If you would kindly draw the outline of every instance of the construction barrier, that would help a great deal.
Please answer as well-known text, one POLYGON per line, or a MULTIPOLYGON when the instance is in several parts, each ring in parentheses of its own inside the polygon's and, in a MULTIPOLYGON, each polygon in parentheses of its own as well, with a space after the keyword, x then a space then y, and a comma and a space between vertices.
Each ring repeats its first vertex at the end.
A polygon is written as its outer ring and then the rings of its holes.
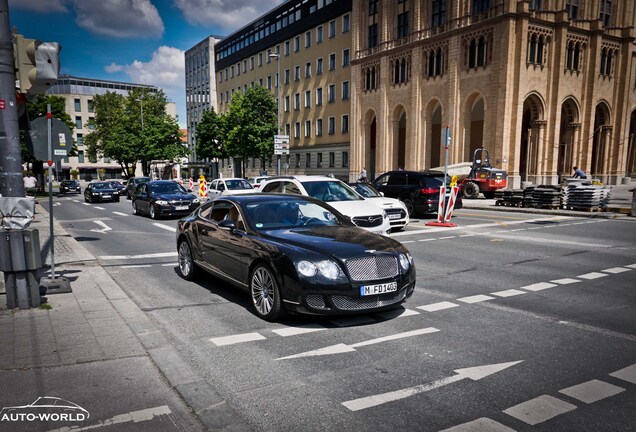
POLYGON ((450 222, 456 201, 457 195, 458 195, 459 187, 455 186, 451 188, 451 192, 450 197, 447 204, 446 209, 444 220, 444 222, 450 222))
POLYGON ((194 189, 194 185, 192 177, 190 177, 189 180, 189 189, 192 190, 194 189))
POLYGON ((208 197, 207 184, 204 177, 202 175, 198 182, 199 192, 199 197, 202 198, 208 197))

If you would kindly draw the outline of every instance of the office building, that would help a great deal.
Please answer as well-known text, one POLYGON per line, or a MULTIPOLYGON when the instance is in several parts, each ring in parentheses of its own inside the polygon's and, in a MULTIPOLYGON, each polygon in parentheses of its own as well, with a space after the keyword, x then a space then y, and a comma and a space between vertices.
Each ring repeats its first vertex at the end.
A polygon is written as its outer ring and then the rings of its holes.
MULTIPOLYGON (((61 75, 55 84, 46 93, 50 95, 61 96, 65 98, 65 109, 75 123, 73 134, 78 150, 78 155, 74 157, 68 157, 63 160, 61 166, 62 171, 58 178, 71 178, 70 172, 77 170, 80 178, 84 179, 88 176, 98 179, 98 170, 104 170, 104 178, 122 178, 122 169, 117 162, 108 158, 100 158, 95 164, 88 161, 87 150, 84 144, 84 137, 91 131, 90 120, 95 116, 93 101, 94 95, 102 95, 108 92, 126 95, 133 89, 148 89, 153 92, 157 92, 158 88, 154 86, 76 77, 67 75, 61 75)), ((170 101, 166 106, 167 113, 176 118, 176 105, 170 101)), ((139 163, 136 172, 140 175, 142 170, 139 163)))
POLYGON ((209 36, 185 52, 185 69, 187 130, 189 154, 188 158, 190 164, 199 160, 196 154, 196 128, 204 112, 212 108, 218 113, 216 90, 214 52, 214 45, 222 39, 217 36, 209 36))
MULTIPOLYGON (((274 97, 278 99, 280 85, 280 127, 282 134, 290 136, 290 154, 282 157, 281 173, 331 174, 346 179, 349 174, 350 137, 351 59, 351 0, 290 0, 275 8, 222 40, 215 45, 215 74, 218 112, 226 112, 235 93, 259 85, 271 90, 274 97)), ((238 161, 226 160, 220 162, 220 173, 225 176, 251 176, 259 173, 263 168, 260 160, 250 159, 243 171, 238 161)), ((277 171, 276 160, 273 154, 265 163, 265 169, 271 175, 277 171)))

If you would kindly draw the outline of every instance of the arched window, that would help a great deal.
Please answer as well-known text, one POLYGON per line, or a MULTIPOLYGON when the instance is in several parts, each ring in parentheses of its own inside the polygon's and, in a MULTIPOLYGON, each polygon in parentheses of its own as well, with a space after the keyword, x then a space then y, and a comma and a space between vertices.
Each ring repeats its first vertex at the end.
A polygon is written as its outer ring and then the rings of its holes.
POLYGON ((536 59, 537 34, 532 34, 530 40, 529 44, 528 61, 530 63, 535 63, 536 59))
POLYGON ((541 35, 538 39, 536 61, 537 64, 543 64, 544 56, 544 45, 545 37, 541 35))
POLYGON ((435 52, 432 48, 429 52, 428 61, 428 76, 431 77, 436 75, 435 70, 436 65, 435 62, 435 52))
POLYGON ((472 68, 476 66, 476 41, 473 37, 470 42, 469 55, 469 59, 468 64, 469 68, 472 68))
POLYGON ((436 55, 435 68, 436 75, 441 75, 442 73, 443 63, 442 48, 438 48, 437 51, 436 55))
POLYGON ((573 69, 577 71, 580 70, 580 65, 581 47, 581 43, 577 42, 574 47, 574 48, 573 69))
POLYGON ((477 54, 477 66, 484 66, 486 63, 486 44, 485 37, 481 36, 479 39, 477 54))
POLYGON ((574 44, 571 40, 567 45, 566 52, 566 69, 569 70, 573 70, 573 64, 574 48, 574 44))
POLYGON ((600 73, 600 74, 605 75, 606 75, 605 70, 606 72, 607 60, 607 50, 608 49, 604 48, 601 53, 600 73))

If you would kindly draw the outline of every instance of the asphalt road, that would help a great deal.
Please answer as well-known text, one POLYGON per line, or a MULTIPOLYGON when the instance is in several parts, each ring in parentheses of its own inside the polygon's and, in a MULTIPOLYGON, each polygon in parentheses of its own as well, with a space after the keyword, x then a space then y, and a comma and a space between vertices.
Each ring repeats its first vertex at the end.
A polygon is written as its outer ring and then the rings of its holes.
POLYGON ((262 321, 251 311, 248 295, 210 277, 194 283, 180 279, 176 264, 175 219, 157 220, 132 215, 130 202, 84 205, 82 197, 55 198, 54 217, 95 256, 118 284, 155 321, 176 347, 255 430, 264 431, 438 431, 633 431, 636 420, 636 220, 587 218, 483 211, 464 209, 455 212, 456 229, 425 227, 426 219, 415 220, 403 233, 392 234, 413 252, 419 277, 414 296, 396 312, 339 318, 293 317, 277 324, 262 321))

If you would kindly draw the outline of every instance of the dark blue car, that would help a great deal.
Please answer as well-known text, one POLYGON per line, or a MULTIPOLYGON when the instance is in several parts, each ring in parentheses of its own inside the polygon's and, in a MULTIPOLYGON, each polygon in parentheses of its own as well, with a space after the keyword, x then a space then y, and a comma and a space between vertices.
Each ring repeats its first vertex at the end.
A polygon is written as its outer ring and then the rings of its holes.
POLYGON ((188 215, 200 205, 199 199, 194 196, 176 182, 169 180, 158 180, 140 184, 136 189, 132 196, 132 214, 147 214, 153 219, 163 216, 188 215))

